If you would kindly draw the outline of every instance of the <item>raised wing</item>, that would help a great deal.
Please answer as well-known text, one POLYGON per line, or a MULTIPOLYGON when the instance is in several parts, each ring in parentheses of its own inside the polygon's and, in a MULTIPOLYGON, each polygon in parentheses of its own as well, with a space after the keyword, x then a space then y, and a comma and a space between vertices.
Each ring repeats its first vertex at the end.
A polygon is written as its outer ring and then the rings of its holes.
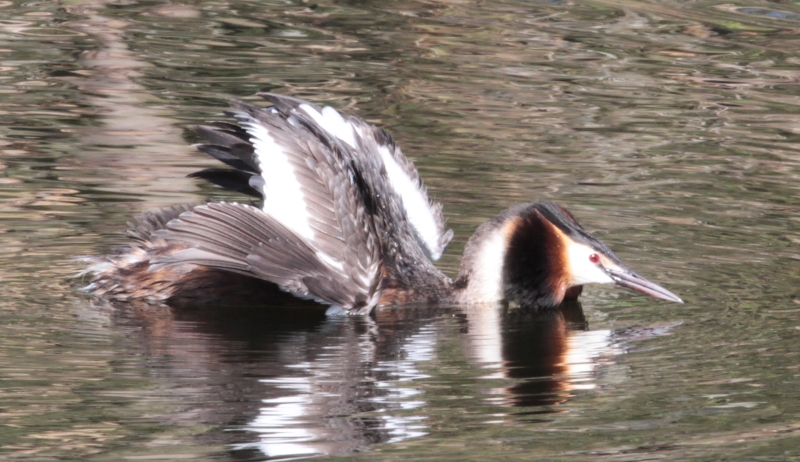
POLYGON ((238 121, 238 126, 227 124, 195 129, 211 142, 197 147, 237 169, 226 174, 206 170, 216 183, 262 196, 264 201, 261 209, 235 204, 201 206, 171 222, 159 236, 177 243, 187 243, 195 247, 156 262, 158 264, 195 263, 264 278, 300 296, 313 298, 352 310, 372 307, 377 301, 380 282, 381 244, 373 218, 376 213, 371 192, 355 166, 350 148, 314 125, 273 108, 261 108, 240 102, 237 111, 228 113, 238 121), (269 232, 258 230, 263 225, 269 232))
MULTIPOLYGON (((306 125, 320 129, 352 149, 353 159, 358 170, 369 171, 369 165, 377 162, 381 171, 379 175, 364 175, 364 180, 368 183, 379 181, 388 183, 402 203, 402 207, 406 217, 411 225, 414 237, 428 258, 434 261, 439 259, 453 235, 452 230, 446 230, 441 204, 430 201, 422 180, 412 162, 405 157, 390 135, 385 131, 368 123, 362 119, 354 116, 343 116, 337 111, 330 107, 323 108, 299 99, 271 93, 259 93, 259 95, 274 104, 273 109, 290 117, 294 117, 306 125)), ((371 191, 381 191, 381 187, 375 184, 369 184, 371 191)), ((383 198, 376 198, 379 202, 383 198)))

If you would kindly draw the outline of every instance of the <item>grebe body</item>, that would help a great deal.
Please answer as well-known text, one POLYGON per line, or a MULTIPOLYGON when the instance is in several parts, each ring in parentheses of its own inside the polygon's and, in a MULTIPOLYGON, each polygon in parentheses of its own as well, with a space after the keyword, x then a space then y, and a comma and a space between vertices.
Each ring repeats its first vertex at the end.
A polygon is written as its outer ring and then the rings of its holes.
POLYGON ((454 233, 446 229, 441 205, 430 200, 419 174, 388 133, 360 119, 292 97, 262 93, 272 105, 264 108, 240 102, 229 114, 238 124, 222 122, 193 129, 208 142, 195 147, 233 168, 206 169, 191 176, 259 198, 262 206, 223 202, 192 206, 180 206, 144 214, 128 231, 134 242, 117 253, 97 259, 87 272, 93 275, 87 290, 96 295, 121 300, 140 299, 169 303, 223 302, 237 300, 270 303, 292 296, 331 305, 348 313, 368 313, 376 306, 416 303, 483 303, 506 302, 546 309, 577 298, 586 283, 615 283, 662 299, 681 302, 676 295, 629 270, 609 248, 586 232, 569 212, 552 202, 535 202, 512 207, 480 226, 467 243, 458 278, 453 282, 433 264, 442 254, 454 233))

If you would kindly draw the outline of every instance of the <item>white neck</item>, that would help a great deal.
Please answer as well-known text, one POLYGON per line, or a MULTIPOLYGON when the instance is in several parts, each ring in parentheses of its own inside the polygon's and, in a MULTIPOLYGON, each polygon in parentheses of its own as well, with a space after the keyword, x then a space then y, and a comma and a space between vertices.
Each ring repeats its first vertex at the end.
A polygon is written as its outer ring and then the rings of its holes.
POLYGON ((475 233, 466 245, 460 276, 467 276, 467 285, 459 296, 459 302, 464 303, 494 303, 504 299, 504 292, 503 269, 510 233, 515 227, 515 220, 506 220, 500 223, 492 221, 483 224, 475 233))

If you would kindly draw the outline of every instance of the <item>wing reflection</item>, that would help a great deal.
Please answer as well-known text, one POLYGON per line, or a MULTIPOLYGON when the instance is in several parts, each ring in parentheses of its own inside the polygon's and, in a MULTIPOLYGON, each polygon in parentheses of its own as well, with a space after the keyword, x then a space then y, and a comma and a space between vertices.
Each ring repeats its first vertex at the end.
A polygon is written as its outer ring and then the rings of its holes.
MULTIPOLYGON (((430 378, 417 369, 418 363, 433 359, 433 349, 436 343, 435 329, 422 329, 407 338, 393 350, 393 357, 382 356, 376 347, 377 328, 370 318, 357 320, 351 317, 328 319, 330 324, 364 322, 367 328, 353 337, 340 344, 329 344, 311 361, 287 365, 285 374, 274 378, 260 379, 261 383, 285 392, 289 395, 264 400, 257 416, 245 426, 245 430, 257 434, 257 441, 245 444, 237 445, 236 449, 257 449, 271 458, 305 455, 344 454, 356 451, 369 444, 398 441, 427 434, 423 417, 413 411, 427 404, 421 398, 422 393, 413 384, 414 380, 430 378)), ((327 338, 336 338, 328 333, 327 338)))
POLYGON ((392 443, 429 434, 450 415, 471 415, 484 421, 508 414, 498 408, 519 407, 515 415, 559 411, 559 404, 574 396, 575 390, 596 388, 602 368, 621 350, 618 335, 610 331, 589 331, 579 303, 554 310, 535 312, 498 307, 450 308, 397 308, 377 311, 373 317, 326 317, 323 310, 218 308, 201 310, 129 305, 118 307, 110 315, 117 328, 137 337, 129 357, 145 362, 141 367, 181 404, 186 403, 186 412, 163 417, 167 422, 199 424, 214 429, 198 437, 205 442, 227 445, 233 457, 258 460, 351 454, 378 443, 392 443), (476 408, 461 409, 476 403, 465 395, 478 396, 484 404, 476 408))

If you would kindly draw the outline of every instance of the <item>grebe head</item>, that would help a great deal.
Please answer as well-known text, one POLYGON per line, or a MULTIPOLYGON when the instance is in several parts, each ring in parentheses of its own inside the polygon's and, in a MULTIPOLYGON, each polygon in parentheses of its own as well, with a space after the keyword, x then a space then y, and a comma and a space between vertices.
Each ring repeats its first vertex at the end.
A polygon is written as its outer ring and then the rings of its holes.
POLYGON ((512 207, 479 227, 466 246, 459 276, 456 284, 461 302, 490 302, 502 300, 535 307, 555 307, 563 301, 578 298, 585 283, 614 283, 662 299, 682 303, 681 299, 666 289, 638 275, 629 268, 604 244, 587 233, 567 210, 551 202, 537 202, 512 207))

